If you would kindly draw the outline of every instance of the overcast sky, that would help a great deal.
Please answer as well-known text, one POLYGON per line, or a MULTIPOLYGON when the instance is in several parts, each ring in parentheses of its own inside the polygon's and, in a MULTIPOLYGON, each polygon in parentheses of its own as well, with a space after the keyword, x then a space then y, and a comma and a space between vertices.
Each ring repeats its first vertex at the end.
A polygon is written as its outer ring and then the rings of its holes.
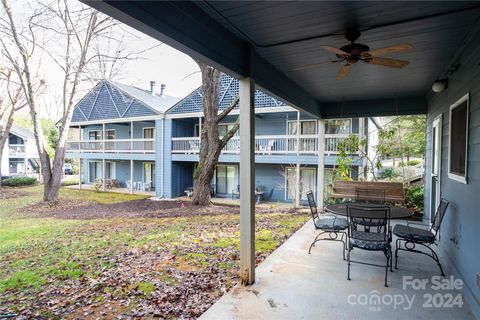
MULTIPOLYGON (((160 84, 166 84, 166 94, 180 98, 184 97, 201 85, 201 77, 197 64, 188 56, 134 29, 123 24, 115 29, 115 38, 119 39, 123 33, 126 37, 124 42, 125 52, 139 52, 148 48, 154 48, 141 54, 141 59, 124 61, 123 70, 121 76, 113 80, 129 85, 133 85, 143 89, 150 89, 150 80, 156 81, 155 91, 160 91, 160 84)), ((57 120, 60 116, 60 112, 56 112, 52 106, 48 114, 46 105, 53 106, 60 95, 62 89, 63 73, 51 58, 46 54, 42 54, 39 72, 39 76, 46 81, 46 87, 40 99, 43 107, 42 116, 48 116, 57 120)), ((25 22, 25 17, 29 15, 30 3, 26 0, 10 1, 14 15, 19 26, 23 26, 25 22)), ((76 97, 77 101, 83 97, 91 88, 93 84, 89 83, 83 83, 81 91, 76 97)), ((49 40, 50 49, 62 53, 64 49, 61 43, 49 40)), ((27 107, 21 113, 28 114, 27 107)), ((74 1, 73 6, 79 5, 78 1, 74 1)))

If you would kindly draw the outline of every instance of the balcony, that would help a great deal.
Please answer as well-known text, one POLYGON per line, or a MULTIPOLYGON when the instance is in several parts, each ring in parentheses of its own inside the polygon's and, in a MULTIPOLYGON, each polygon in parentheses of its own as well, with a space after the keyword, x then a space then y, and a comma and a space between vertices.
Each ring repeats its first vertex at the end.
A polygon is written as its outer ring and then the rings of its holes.
POLYGON ((9 144, 9 155, 12 156, 24 156, 25 154, 25 145, 23 144, 9 144))
POLYGON ((67 152, 84 153, 125 153, 130 154, 155 153, 155 139, 116 139, 114 140, 95 140, 73 141, 67 142, 67 152))
MULTIPOLYGON (((261 155, 292 155, 296 154, 307 155, 318 155, 318 135, 303 135, 299 136, 293 135, 271 135, 267 136, 255 136, 255 153, 261 155)), ((200 145, 200 137, 176 137, 172 139, 172 153, 177 154, 198 154, 200 145)), ((338 146, 341 141, 349 136, 346 134, 325 134, 325 154, 335 155, 339 153, 338 146)), ((239 136, 234 136, 227 144, 222 151, 223 154, 239 154, 240 139, 239 136)))

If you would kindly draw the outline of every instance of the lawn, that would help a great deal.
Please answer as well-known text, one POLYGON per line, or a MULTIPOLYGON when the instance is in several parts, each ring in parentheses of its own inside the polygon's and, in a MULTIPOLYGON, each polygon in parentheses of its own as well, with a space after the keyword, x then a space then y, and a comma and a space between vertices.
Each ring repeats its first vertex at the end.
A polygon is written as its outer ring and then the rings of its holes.
MULTIPOLYGON (((15 313, 28 317, 53 319, 112 318, 138 316, 172 318, 197 318, 225 292, 238 282, 239 236, 239 223, 238 208, 218 207, 200 209, 176 202, 158 202, 144 200, 145 196, 62 189, 59 205, 48 207, 36 204, 41 200, 41 187, 15 189, 14 197, 2 196, 0 210, 0 314, 15 313)), ((257 214, 256 233, 257 264, 258 264, 306 221, 306 215, 273 206, 257 214)))

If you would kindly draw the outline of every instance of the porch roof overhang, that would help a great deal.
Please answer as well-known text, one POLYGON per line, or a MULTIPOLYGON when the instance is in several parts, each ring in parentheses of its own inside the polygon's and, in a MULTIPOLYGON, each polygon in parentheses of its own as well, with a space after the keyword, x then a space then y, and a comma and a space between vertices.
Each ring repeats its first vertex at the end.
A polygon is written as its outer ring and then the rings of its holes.
POLYGON ((290 105, 314 116, 328 118, 338 117, 413 114, 426 113, 426 96, 433 81, 444 76, 455 59, 455 55, 463 46, 464 39, 480 15, 480 5, 476 2, 445 1, 440 3, 428 2, 370 2, 308 2, 300 4, 292 2, 160 1, 101 1, 83 0, 89 5, 189 55, 236 77, 251 77, 261 89, 290 105), (346 44, 343 32, 349 27, 357 27, 363 32, 358 42, 368 44, 372 49, 400 43, 412 43, 416 50, 391 57, 410 61, 410 65, 400 70, 365 64, 355 64, 347 78, 334 80, 339 68, 339 64, 325 64, 317 68, 293 72, 296 67, 330 60, 335 57, 318 47, 326 44, 340 47, 346 44))

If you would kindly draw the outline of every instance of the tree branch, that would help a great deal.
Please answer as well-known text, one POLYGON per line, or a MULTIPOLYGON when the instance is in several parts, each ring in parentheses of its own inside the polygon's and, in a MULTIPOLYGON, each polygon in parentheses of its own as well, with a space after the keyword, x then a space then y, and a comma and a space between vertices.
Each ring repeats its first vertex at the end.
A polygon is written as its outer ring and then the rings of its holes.
POLYGON ((239 96, 237 96, 226 109, 225 109, 217 116, 216 121, 218 124, 238 105, 240 99, 239 96))

